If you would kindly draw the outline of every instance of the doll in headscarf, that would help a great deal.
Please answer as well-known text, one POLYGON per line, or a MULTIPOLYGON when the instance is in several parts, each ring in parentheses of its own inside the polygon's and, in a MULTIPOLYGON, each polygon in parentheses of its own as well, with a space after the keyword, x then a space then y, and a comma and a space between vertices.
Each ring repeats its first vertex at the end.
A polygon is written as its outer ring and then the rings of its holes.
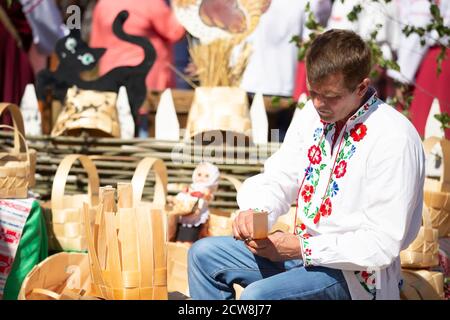
POLYGON ((187 188, 176 196, 176 200, 179 201, 194 202, 192 213, 185 215, 179 217, 176 239, 176 241, 192 243, 199 239, 199 235, 202 227, 208 220, 209 214, 208 204, 214 197, 214 192, 217 190, 219 181, 220 173, 218 168, 213 164, 206 162, 201 162, 195 169, 192 176, 193 183, 187 188))

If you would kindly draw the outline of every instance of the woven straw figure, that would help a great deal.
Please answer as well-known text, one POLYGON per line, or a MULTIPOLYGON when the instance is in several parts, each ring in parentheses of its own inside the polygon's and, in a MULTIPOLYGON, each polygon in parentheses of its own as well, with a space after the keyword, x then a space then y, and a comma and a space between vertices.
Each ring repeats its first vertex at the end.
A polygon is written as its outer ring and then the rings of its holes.
POLYGON ((208 204, 214 197, 214 192, 217 190, 220 176, 219 169, 213 164, 206 162, 201 162, 195 169, 192 176, 193 182, 188 189, 176 195, 176 202, 195 203, 192 213, 180 216, 178 226, 176 240, 180 242, 186 242, 191 243, 198 240, 201 228, 208 220, 209 214, 208 204))

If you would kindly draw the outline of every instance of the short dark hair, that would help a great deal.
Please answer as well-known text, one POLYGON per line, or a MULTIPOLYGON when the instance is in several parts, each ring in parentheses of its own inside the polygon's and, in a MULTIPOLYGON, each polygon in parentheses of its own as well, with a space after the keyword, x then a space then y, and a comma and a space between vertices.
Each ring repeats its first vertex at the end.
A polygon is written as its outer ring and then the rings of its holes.
POLYGON ((368 77, 371 69, 371 51, 369 47, 359 35, 349 30, 331 29, 321 34, 314 39, 307 51, 306 56, 306 62, 307 76, 309 83, 317 83, 323 80, 329 75, 341 73, 344 77, 345 87, 351 91, 365 78, 368 77))

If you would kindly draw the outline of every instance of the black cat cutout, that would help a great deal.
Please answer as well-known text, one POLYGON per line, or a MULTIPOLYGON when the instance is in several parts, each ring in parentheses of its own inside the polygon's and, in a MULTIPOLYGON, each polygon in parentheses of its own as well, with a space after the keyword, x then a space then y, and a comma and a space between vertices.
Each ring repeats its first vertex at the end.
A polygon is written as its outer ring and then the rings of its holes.
POLYGON ((40 72, 37 77, 36 88, 38 99, 45 100, 46 95, 50 89, 54 99, 63 102, 68 89, 74 85, 81 89, 90 90, 118 92, 121 86, 125 86, 127 91, 132 113, 136 120, 139 108, 146 98, 147 89, 145 83, 146 76, 153 65, 156 58, 156 52, 149 40, 144 37, 131 35, 124 32, 123 25, 129 16, 129 12, 124 10, 118 14, 113 23, 113 32, 120 39, 142 47, 144 51, 144 59, 139 65, 133 66, 123 66, 115 68, 97 79, 92 81, 86 81, 80 78, 80 73, 94 69, 106 49, 104 48, 90 48, 81 38, 79 29, 72 29, 69 35, 59 40, 55 46, 55 50, 59 59, 59 64, 57 69, 54 73, 46 69, 40 72))

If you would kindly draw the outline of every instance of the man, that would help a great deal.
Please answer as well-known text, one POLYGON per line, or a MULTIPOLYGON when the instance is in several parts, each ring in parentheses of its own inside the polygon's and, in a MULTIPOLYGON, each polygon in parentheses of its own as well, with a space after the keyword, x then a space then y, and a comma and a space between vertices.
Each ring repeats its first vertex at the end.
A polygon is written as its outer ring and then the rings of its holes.
POLYGON ((370 50, 361 38, 351 31, 329 30, 316 38, 309 49, 306 58, 307 77, 312 100, 308 102, 295 122, 291 124, 285 141, 279 150, 266 161, 264 173, 247 179, 239 191, 237 199, 241 211, 233 223, 234 237, 205 238, 195 243, 188 254, 190 295, 195 299, 230 299, 234 297, 233 282, 245 287, 240 299, 398 299, 401 280, 399 253, 413 241, 421 224, 424 174, 424 154, 419 136, 409 121, 393 108, 378 99, 368 80, 371 57, 370 50), (296 200, 297 216, 303 223, 296 225, 294 234, 276 232, 261 240, 252 240, 252 215, 256 210, 269 212, 269 227, 273 225, 280 215, 286 213, 296 200))

